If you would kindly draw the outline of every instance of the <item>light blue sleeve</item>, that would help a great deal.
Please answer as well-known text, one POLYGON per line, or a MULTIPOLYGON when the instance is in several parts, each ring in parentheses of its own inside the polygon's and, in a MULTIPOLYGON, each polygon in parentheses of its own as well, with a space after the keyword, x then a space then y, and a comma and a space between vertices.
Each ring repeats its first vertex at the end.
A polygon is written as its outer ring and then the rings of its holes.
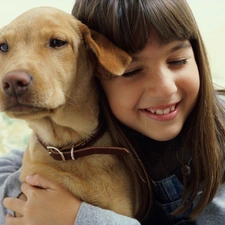
POLYGON ((93 206, 84 202, 83 202, 78 213, 76 221, 74 225, 140 225, 140 223, 136 220, 132 218, 121 215, 111 211, 99 208, 100 207, 93 206))
POLYGON ((224 225, 225 223, 225 184, 222 184, 218 191, 216 195, 210 204, 209 203, 198 218, 197 217, 196 224, 199 225, 224 225))
POLYGON ((19 179, 20 170, 22 163, 22 159, 24 151, 14 150, 12 150, 12 151, 0 157, 0 225, 5 225, 5 215, 8 213, 12 214, 12 212, 3 207, 2 202, 2 200, 6 197, 10 196, 11 197, 18 197, 21 192, 20 187, 21 187, 21 183, 19 179))

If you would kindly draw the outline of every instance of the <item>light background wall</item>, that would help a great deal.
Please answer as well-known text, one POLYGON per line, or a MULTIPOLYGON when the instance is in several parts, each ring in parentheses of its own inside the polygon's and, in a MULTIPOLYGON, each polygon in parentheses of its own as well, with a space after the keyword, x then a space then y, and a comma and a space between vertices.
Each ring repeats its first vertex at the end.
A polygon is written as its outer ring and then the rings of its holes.
POLYGON ((225 0, 187 0, 194 14, 198 24, 204 40, 207 50, 211 67, 214 82, 220 86, 225 87, 225 0))
MULTIPOLYGON (((191 7, 198 23, 204 39, 208 53, 212 71, 213 77, 214 82, 220 86, 225 87, 225 0, 188 0, 191 7)), ((62 9, 70 13, 75 0, 66 0, 62 1, 50 0, 8 0, 6 1, 0 0, 0 27, 1 27, 8 23, 17 16, 23 12, 33 7, 47 5, 62 9)))

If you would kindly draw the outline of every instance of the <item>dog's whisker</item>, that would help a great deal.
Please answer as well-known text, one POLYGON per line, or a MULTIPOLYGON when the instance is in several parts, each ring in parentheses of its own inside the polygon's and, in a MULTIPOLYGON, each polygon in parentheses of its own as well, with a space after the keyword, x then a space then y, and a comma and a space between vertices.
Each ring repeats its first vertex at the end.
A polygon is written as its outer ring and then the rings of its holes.
POLYGON ((77 98, 75 98, 77 97, 73 98, 70 96, 65 94, 66 97, 68 97, 67 101, 67 105, 68 103, 69 105, 77 107, 79 109, 81 109, 81 107, 76 101, 77 98))

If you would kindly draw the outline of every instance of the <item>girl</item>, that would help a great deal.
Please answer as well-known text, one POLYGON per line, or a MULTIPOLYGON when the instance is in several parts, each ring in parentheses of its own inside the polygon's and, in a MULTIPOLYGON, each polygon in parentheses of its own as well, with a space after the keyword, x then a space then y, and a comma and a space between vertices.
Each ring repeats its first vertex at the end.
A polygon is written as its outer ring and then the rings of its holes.
MULTIPOLYGON (((93 0, 76 0, 72 14, 91 28, 103 34, 118 46, 126 51, 132 56, 133 60, 122 77, 99 80, 102 88, 102 106, 114 139, 119 144, 131 149, 137 159, 131 169, 135 168, 138 174, 146 174, 142 177, 143 197, 143 207, 139 210, 143 213, 136 216, 142 224, 192 224, 203 225, 224 224, 225 214, 225 189, 224 178, 225 142, 225 123, 224 96, 214 91, 205 49, 202 39, 192 13, 185 0, 93 0)), ((27 177, 27 184, 22 185, 22 190, 28 200, 5 198, 4 203, 5 207, 22 214, 22 218, 14 218, 7 216, 7 225, 16 224, 91 224, 140 224, 135 220, 83 203, 58 186, 37 175, 27 177), (39 189, 34 186, 39 186, 44 189, 39 189)), ((7 179, 12 181, 18 179, 18 175, 10 174, 7 179)), ((6 180, 3 187, 5 192, 8 188, 6 180)), ((17 184, 9 193, 19 189, 17 184)))

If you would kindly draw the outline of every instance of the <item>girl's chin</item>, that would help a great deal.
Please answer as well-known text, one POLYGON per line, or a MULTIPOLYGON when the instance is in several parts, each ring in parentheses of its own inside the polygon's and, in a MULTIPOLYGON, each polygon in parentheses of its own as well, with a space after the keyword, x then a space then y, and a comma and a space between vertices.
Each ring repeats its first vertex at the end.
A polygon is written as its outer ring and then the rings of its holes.
POLYGON ((162 132, 152 133, 153 132, 147 133, 143 133, 143 132, 141 133, 148 137, 154 140, 159 141, 168 141, 173 139, 180 133, 181 129, 178 130, 178 128, 176 131, 170 132, 172 131, 168 132, 170 131, 166 132, 164 130, 163 134, 162 132))

